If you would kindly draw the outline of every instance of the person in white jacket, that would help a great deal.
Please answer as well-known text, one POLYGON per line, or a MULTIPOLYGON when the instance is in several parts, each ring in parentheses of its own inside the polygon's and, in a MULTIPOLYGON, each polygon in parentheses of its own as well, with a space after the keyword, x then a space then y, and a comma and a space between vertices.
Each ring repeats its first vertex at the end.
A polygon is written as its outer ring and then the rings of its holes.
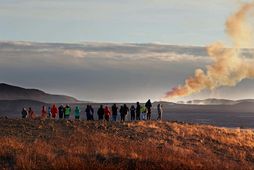
POLYGON ((157 120, 162 120, 162 114, 163 112, 162 105, 160 104, 157 105, 158 116, 157 120))

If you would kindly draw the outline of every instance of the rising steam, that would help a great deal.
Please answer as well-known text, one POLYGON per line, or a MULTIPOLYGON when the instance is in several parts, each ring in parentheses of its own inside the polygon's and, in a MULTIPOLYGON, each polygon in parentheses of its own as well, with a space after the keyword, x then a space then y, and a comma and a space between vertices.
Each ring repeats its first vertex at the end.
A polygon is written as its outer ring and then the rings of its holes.
POLYGON ((209 89, 211 90, 223 86, 234 86, 238 83, 244 79, 250 78, 254 78, 254 59, 249 59, 243 56, 241 49, 246 47, 253 48, 253 30, 248 20, 254 10, 254 1, 249 3, 244 3, 238 11, 227 19, 226 24, 226 30, 228 34, 232 41, 232 48, 226 48, 224 44, 220 43, 216 43, 211 45, 207 47, 208 55, 212 58, 213 62, 211 65, 206 66, 206 71, 200 69, 196 69, 194 75, 186 80, 184 85, 173 88, 171 91, 167 92, 163 99, 168 100, 177 97, 190 95, 194 93, 199 92, 205 89, 209 89))

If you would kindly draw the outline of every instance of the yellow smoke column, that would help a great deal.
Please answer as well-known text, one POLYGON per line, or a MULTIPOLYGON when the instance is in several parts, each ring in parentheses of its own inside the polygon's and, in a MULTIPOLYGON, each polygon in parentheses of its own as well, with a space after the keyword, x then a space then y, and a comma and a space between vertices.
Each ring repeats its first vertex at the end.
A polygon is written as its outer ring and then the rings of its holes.
POLYGON ((238 11, 227 19, 226 24, 226 30, 229 36, 232 40, 233 46, 232 48, 226 48, 224 44, 220 43, 215 43, 207 47, 208 55, 213 59, 213 64, 206 66, 206 72, 201 69, 195 70, 195 75, 185 80, 185 84, 174 88, 166 94, 163 98, 163 100, 169 100, 173 98, 183 96, 187 96, 205 89, 214 89, 223 86, 234 86, 238 83, 244 79, 249 78, 254 78, 254 59, 249 59, 242 56, 241 48, 249 47, 247 48, 253 47, 253 31, 251 26, 248 22, 248 18, 250 13, 254 10, 254 1, 249 3, 244 3, 238 11))

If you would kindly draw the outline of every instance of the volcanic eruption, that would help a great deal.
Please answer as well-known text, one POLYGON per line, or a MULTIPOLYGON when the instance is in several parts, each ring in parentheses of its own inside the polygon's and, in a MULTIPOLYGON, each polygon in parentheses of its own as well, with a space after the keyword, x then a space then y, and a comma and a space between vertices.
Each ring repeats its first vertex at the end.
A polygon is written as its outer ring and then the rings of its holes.
POLYGON ((253 26, 250 19, 254 16, 254 1, 250 2, 241 3, 241 6, 239 10, 228 18, 225 24, 226 28, 226 32, 230 38, 232 42, 232 47, 228 47, 224 44, 219 42, 213 44, 207 47, 207 51, 209 56, 213 61, 211 65, 207 65, 205 70, 200 69, 196 69, 194 75, 185 80, 185 84, 174 88, 166 94, 163 98, 163 100, 169 100, 176 97, 181 97, 190 95, 194 93, 199 92, 205 89, 209 89, 212 90, 222 86, 234 86, 238 83, 245 79, 250 79, 254 78, 254 58, 247 58, 243 53, 243 48, 253 48, 254 44, 253 31, 253 26))

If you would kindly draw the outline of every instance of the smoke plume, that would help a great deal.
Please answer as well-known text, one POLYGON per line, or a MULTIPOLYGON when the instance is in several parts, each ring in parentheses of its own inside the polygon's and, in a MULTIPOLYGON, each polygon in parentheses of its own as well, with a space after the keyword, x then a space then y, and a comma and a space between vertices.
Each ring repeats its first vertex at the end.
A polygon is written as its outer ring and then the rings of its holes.
POLYGON ((219 87, 224 86, 234 86, 238 83, 245 79, 249 79, 254 78, 254 59, 246 58, 242 53, 242 48, 253 48, 253 31, 250 20, 251 16, 253 16, 252 12, 254 12, 254 1, 251 2, 242 4, 242 5, 238 11, 228 18, 225 24, 227 33, 232 41, 232 47, 228 48, 222 43, 215 43, 207 47, 208 55, 212 58, 213 62, 212 64, 207 66, 205 71, 201 69, 195 69, 195 75, 185 80, 185 84, 174 88, 171 91, 167 92, 163 100, 169 100, 176 97, 187 96, 205 89, 209 89, 212 90, 219 87))

